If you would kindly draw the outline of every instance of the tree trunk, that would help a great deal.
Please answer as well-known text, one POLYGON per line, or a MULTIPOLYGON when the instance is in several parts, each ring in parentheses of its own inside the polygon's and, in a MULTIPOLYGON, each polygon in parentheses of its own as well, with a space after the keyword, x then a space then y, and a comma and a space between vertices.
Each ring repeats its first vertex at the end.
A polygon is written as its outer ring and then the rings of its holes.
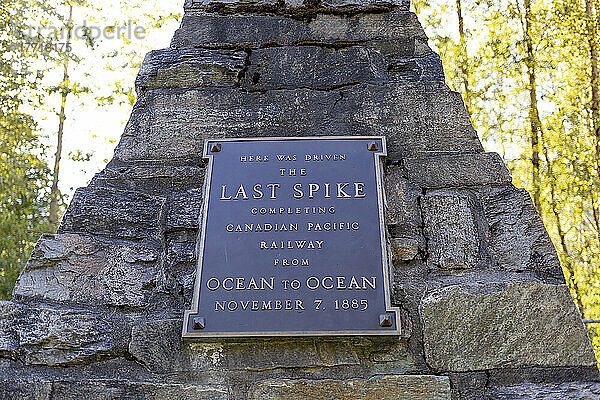
POLYGON ((59 115, 59 126, 57 136, 57 148, 55 158, 51 191, 50 212, 49 220, 53 233, 57 230, 59 221, 58 212, 59 189, 58 189, 60 165, 62 150, 64 127, 66 117, 65 112, 67 97, 69 93, 69 77, 68 73, 69 57, 69 51, 71 44, 72 29, 73 5, 69 6, 69 16, 67 26, 67 38, 63 63, 64 70, 61 94, 61 107, 59 115))
POLYGON ((566 235, 563 228, 558 207, 558 202, 556 194, 556 186, 557 178, 554 173, 553 164, 549 154, 548 147, 546 143, 543 129, 540 129, 540 136, 544 157, 547 164, 547 171, 550 185, 550 204, 554 217, 556 227, 560 242, 561 249, 563 254, 562 260, 562 265, 566 270, 568 275, 566 278, 569 285, 575 294, 574 298, 577 306, 582 316, 585 317, 585 307, 583 303, 583 292, 582 294, 575 273, 575 268, 571 262, 569 255, 567 244, 566 235))
MULTIPOLYGON (((598 63, 597 34, 597 23, 596 19, 598 8, 598 4, 596 1, 586 0, 586 23, 588 40, 590 51, 591 79, 591 100, 592 128, 595 145, 596 174, 595 187, 596 192, 600 191, 600 97, 599 93, 600 79, 600 75, 598 63), (596 11, 595 14, 592 6, 592 2, 596 11)), ((598 244, 600 249, 600 212, 599 207, 596 201, 592 201, 592 208, 595 226, 599 243, 598 244)))
POLYGON ((457 11, 460 40, 460 45, 459 66, 464 92, 464 97, 466 109, 471 118, 472 113, 472 96, 469 84, 469 74, 468 55, 466 41, 466 37, 462 12, 462 5, 461 0, 456 0, 457 11))
POLYGON ((531 156, 532 178, 533 193, 534 205, 541 214, 541 199, 540 178, 539 174, 540 170, 539 140, 541 125, 537 101, 536 70, 536 65, 532 37, 532 26, 531 0, 524 0, 525 13, 524 30, 524 39, 526 46, 526 64, 528 73, 529 85, 529 94, 530 100, 529 115, 531 131, 531 137, 530 135, 532 158, 531 156))

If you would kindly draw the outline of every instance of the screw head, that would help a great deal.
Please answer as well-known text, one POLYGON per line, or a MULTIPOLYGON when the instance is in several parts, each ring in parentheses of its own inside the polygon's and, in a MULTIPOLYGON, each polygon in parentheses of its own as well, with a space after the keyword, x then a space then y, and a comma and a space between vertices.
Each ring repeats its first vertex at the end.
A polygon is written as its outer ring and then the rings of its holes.
POLYGON ((215 152, 220 152, 221 150, 221 144, 213 144, 210 149, 210 151, 214 153, 215 152))
POLYGON ((369 151, 378 151, 379 149, 376 142, 370 142, 367 147, 369 151))
POLYGON ((196 330, 200 330, 204 329, 206 325, 206 321, 204 317, 197 317, 193 319, 193 329, 196 330))
POLYGON ((393 325, 393 316, 390 314, 381 314, 379 317, 379 323, 381 327, 392 327, 393 325))

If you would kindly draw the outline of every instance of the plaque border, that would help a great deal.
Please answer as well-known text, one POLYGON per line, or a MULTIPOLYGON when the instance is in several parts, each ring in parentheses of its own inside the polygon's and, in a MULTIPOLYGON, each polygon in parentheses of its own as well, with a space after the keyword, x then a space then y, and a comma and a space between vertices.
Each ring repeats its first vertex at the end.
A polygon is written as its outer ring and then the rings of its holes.
POLYGON ((198 257, 191 310, 185 310, 183 316, 182 339, 199 338, 231 338, 254 337, 322 337, 363 336, 400 336, 402 332, 400 314, 400 308, 391 306, 390 275, 390 255, 387 244, 385 217, 385 210, 387 204, 383 182, 382 164, 383 158, 387 156, 387 145, 385 136, 308 136, 304 137, 255 137, 233 138, 213 138, 204 140, 203 153, 203 160, 208 160, 203 187, 203 197, 201 239, 196 247, 198 257), (295 331, 283 332, 279 331, 271 332, 267 331, 261 332, 205 332, 201 331, 189 332, 187 328, 190 315, 197 315, 199 304, 199 287, 201 279, 206 232, 206 225, 209 203, 210 186, 212 178, 213 162, 214 154, 209 149, 209 145, 221 142, 287 141, 301 141, 304 140, 382 140, 382 150, 373 152, 377 187, 383 273, 385 304, 385 312, 394 314, 396 330, 318 331, 295 331))

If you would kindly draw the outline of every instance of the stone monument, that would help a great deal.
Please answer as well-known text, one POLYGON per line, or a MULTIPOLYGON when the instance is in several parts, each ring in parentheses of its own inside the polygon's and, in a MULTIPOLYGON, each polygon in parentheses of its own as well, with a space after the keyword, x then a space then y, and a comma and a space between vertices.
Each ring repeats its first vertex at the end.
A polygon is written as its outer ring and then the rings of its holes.
MULTIPOLYGON (((509 173, 498 154, 485 153, 471 124, 460 95, 447 88, 440 59, 428 46, 427 38, 407 0, 324 0, 320 1, 226 0, 217 2, 186 0, 184 18, 168 49, 150 52, 145 58, 136 82, 138 100, 111 162, 84 188, 77 190, 56 235, 43 235, 16 285, 11 302, 0 302, 0 399, 410 399, 415 400, 548 399, 600 399, 600 378, 587 333, 565 283, 557 254, 528 193, 512 186, 509 173), (222 146, 224 157, 230 140, 249 138, 270 139, 269 143, 286 143, 285 138, 334 137, 371 139, 379 152, 385 141, 385 161, 380 165, 385 208, 382 249, 371 246, 364 249, 384 254, 384 276, 376 268, 355 283, 363 290, 388 285, 389 309, 382 301, 384 291, 373 294, 379 305, 364 323, 371 332, 391 327, 393 335, 296 335, 284 333, 287 324, 273 323, 280 334, 181 338, 185 313, 194 309, 195 287, 205 224, 207 165, 205 145, 222 146)), ((215 322, 214 316, 193 317, 188 328, 200 332, 215 322)), ((368 187, 357 183, 350 193, 342 182, 340 197, 353 192, 359 204, 368 187)), ((209 291, 233 286, 226 278, 203 282, 209 291)), ((334 273, 309 280, 305 284, 331 287, 334 273)), ((248 330, 269 332, 269 325, 246 321, 248 330)), ((250 192, 231 193, 228 186, 221 195, 225 200, 250 192)), ((351 279, 343 278, 337 289, 355 286, 351 279)), ((339 319, 351 331, 358 319, 339 319)), ((303 186, 302 194, 314 194, 316 186, 303 186)), ((322 180, 305 181, 326 190, 322 180)), ((279 314, 283 321, 299 309, 279 314)), ((231 324, 239 323, 238 314, 231 314, 231 324)), ((264 277, 263 288, 275 283, 264 277)))

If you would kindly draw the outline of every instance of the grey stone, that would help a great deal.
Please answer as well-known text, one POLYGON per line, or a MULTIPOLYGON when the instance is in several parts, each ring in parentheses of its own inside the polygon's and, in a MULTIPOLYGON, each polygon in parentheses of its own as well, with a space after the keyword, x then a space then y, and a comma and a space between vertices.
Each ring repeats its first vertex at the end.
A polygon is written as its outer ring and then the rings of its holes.
POLYGON ((508 170, 497 153, 478 153, 474 154, 457 154, 445 155, 441 154, 431 155, 423 155, 416 157, 408 157, 403 161, 408 174, 410 182, 420 187, 429 189, 436 188, 465 187, 471 186, 500 185, 511 183, 511 178, 508 170))
POLYGON ((177 230, 167 235, 167 260, 170 265, 173 265, 181 263, 188 263, 196 261, 196 242, 195 238, 197 235, 197 230, 177 230))
POLYGON ((435 370, 443 371, 462 372, 501 368, 522 368, 528 366, 560 367, 565 366, 594 366, 596 362, 586 331, 566 285, 552 285, 535 282, 508 283, 502 291, 491 291, 488 285, 451 287, 426 294, 421 305, 421 314, 424 326, 424 343, 427 363, 435 370))
POLYGON ((13 294, 20 298, 42 298, 48 300, 85 304, 139 307, 145 305, 150 289, 155 287, 160 273, 158 261, 158 254, 155 249, 132 243, 128 245, 100 242, 89 236, 73 234, 60 234, 56 235, 44 235, 38 242, 31 258, 17 281, 13 294))
POLYGON ((250 399, 261 400, 282 400, 303 399, 324 400, 335 399, 344 400, 377 399, 416 400, 450 400, 450 385, 448 377, 434 376, 412 375, 393 376, 389 375, 366 380, 356 379, 347 381, 323 380, 319 381, 301 380, 272 380, 260 382, 254 385, 250 394, 250 399))
POLYGON ((387 62, 381 53, 369 48, 361 46, 355 46, 338 50, 315 46, 286 46, 261 49, 252 52, 248 69, 244 79, 244 86, 253 89, 293 89, 298 88, 325 89, 360 83, 373 82, 377 83, 387 79, 387 62))
POLYGON ((250 370, 256 371, 280 368, 328 367, 359 364, 358 357, 348 343, 342 340, 287 340, 275 339, 267 341, 249 342, 227 342, 223 343, 181 342, 181 320, 161 320, 133 327, 129 350, 133 357, 153 371, 164 372, 203 370, 250 370))
MULTIPOLYGON (((428 56, 389 59, 382 52, 369 47, 356 45, 337 49, 330 47, 305 45, 301 46, 288 46, 272 47, 252 51, 249 64, 241 86, 249 90, 266 90, 308 88, 319 90, 326 90, 361 83, 382 84, 389 81, 428 82, 444 83, 444 76, 440 58, 432 52, 428 56), (423 67, 423 63, 430 63, 429 67, 423 67)), ((406 39, 406 47, 414 46, 414 38, 406 39)))
POLYGON ((427 45, 427 37, 415 14, 401 10, 387 13, 360 13, 354 16, 329 15, 319 14, 309 21, 284 17, 254 14, 250 15, 222 15, 192 11, 185 14, 180 27, 176 32, 171 43, 171 48, 259 48, 271 45, 297 45, 307 43, 318 43, 324 45, 337 45, 368 44, 383 51, 389 55, 413 56, 415 49, 408 53, 403 52, 405 38, 413 38, 421 43, 420 49, 428 53, 432 52, 427 45))
POLYGON ((166 221, 166 226, 170 229, 199 229, 200 219, 203 203, 203 188, 194 188, 185 192, 179 193, 174 193, 168 196, 167 200, 168 206, 166 221))
POLYGON ((152 238, 160 240, 161 230, 161 222, 163 215, 164 198, 149 196, 142 193, 100 188, 89 187, 78 189, 75 193, 59 229, 59 233, 84 232, 98 235, 128 239, 152 238))
POLYGON ((327 8, 346 9, 356 9, 372 7, 381 7, 404 6, 407 2, 404 0, 341 0, 322 0, 322 6, 327 8))
POLYGON ((389 58, 388 71, 388 77, 391 81, 426 82, 445 82, 445 77, 440 57, 436 53, 427 53, 414 57, 398 56, 389 58))
POLYGON ((401 168, 397 166, 389 166, 386 170, 384 178, 384 185, 386 197, 386 223, 391 226, 390 230, 393 236, 401 236, 414 237, 421 236, 421 228, 422 224, 421 211, 419 204, 419 198, 422 194, 422 190, 416 186, 408 182, 403 176, 401 168))
MULTIPOLYGON (((268 136, 273 137, 308 136, 321 136, 339 132, 349 135, 386 135, 388 140, 388 160, 398 160, 402 155, 423 151, 470 152, 481 151, 481 145, 470 123, 459 95, 443 87, 412 84, 398 84, 382 86, 362 84, 336 90, 322 91, 303 89, 245 93, 238 90, 211 88, 181 92, 148 91, 135 106, 132 117, 115 152, 115 157, 121 161, 173 159, 194 157, 202 153, 203 140, 222 137, 268 136)), ((75 204, 79 200, 76 193, 75 204)))
MULTIPOLYGON (((281 4, 274 0, 185 0, 184 7, 187 10, 200 9, 198 10, 206 9, 210 10, 210 6, 226 5, 235 9, 247 6, 255 7, 258 11, 263 7, 271 7, 268 9, 277 10, 281 4)), ((321 5, 327 9, 345 9, 358 10, 367 9, 373 7, 398 7, 404 10, 408 10, 410 5, 410 0, 393 0, 389 1, 369 0, 354 0, 350 1, 340 0, 324 1, 321 5)), ((303 0, 285 0, 285 6, 291 8, 303 6, 303 0)))
POLYGON ((20 347, 23 353, 22 360, 27 364, 55 366, 85 363, 116 350, 121 341, 113 337, 116 331, 111 333, 111 327, 109 321, 87 310, 70 309, 66 310, 58 310, 43 306, 39 306, 35 308, 27 309, 22 318, 16 321, 20 347))
POLYGON ((490 250, 495 260, 501 268, 510 271, 526 271, 531 270, 545 272, 563 281, 562 271, 556 251, 540 217, 532 202, 530 195, 524 189, 517 189, 513 185, 494 189, 487 193, 483 193, 482 200, 484 211, 489 227, 489 242, 490 250))
POLYGON ((151 88, 168 88, 213 87, 235 87, 239 82, 239 78, 246 65, 247 53, 239 50, 182 49, 183 50, 167 49, 152 51, 146 55, 136 80, 136 86, 138 94, 151 88))
POLYGON ((26 381, 8 380, 9 377, 2 377, 0 380, 0 400, 51 400, 52 388, 52 383, 48 382, 34 382, 26 381))
POLYGON ((409 238, 392 238, 391 240, 392 254, 394 263, 405 262, 414 260, 419 252, 420 248, 420 243, 418 240, 409 238))
POLYGON ((432 192, 422 197, 422 205, 425 237, 427 238, 428 264, 443 269, 467 269, 477 266, 479 251, 479 240, 474 220, 467 196, 449 192, 432 192))
POLYGON ((19 342, 17 328, 17 321, 21 318, 23 311, 23 307, 12 302, 4 301, 0 301, 0 356, 3 354, 9 354, 17 351, 19 347, 19 342))
POLYGON ((233 8, 240 7, 256 7, 257 10, 263 7, 270 7, 274 10, 278 4, 277 0, 185 0, 184 4, 184 8, 187 10, 196 9, 201 10, 206 9, 210 10, 212 5, 212 7, 225 6, 229 6, 233 8))
POLYGON ((600 398, 600 383, 596 382, 574 382, 570 383, 548 384, 527 384, 504 387, 493 388, 487 391, 487 399, 494 400, 595 400, 600 398))
POLYGON ((53 382, 53 399, 70 400, 115 400, 119 399, 140 400, 185 399, 222 400, 229 399, 227 386, 189 383, 165 383, 120 381, 112 382, 95 381, 85 382, 53 382))
POLYGON ((98 188, 107 188, 131 192, 137 192, 152 196, 166 197, 178 193, 186 192, 194 188, 203 188, 205 169, 195 165, 200 163, 201 153, 194 155, 182 165, 169 165, 163 160, 158 160, 152 163, 140 162, 124 165, 112 162, 105 170, 95 176, 90 186, 98 188))

